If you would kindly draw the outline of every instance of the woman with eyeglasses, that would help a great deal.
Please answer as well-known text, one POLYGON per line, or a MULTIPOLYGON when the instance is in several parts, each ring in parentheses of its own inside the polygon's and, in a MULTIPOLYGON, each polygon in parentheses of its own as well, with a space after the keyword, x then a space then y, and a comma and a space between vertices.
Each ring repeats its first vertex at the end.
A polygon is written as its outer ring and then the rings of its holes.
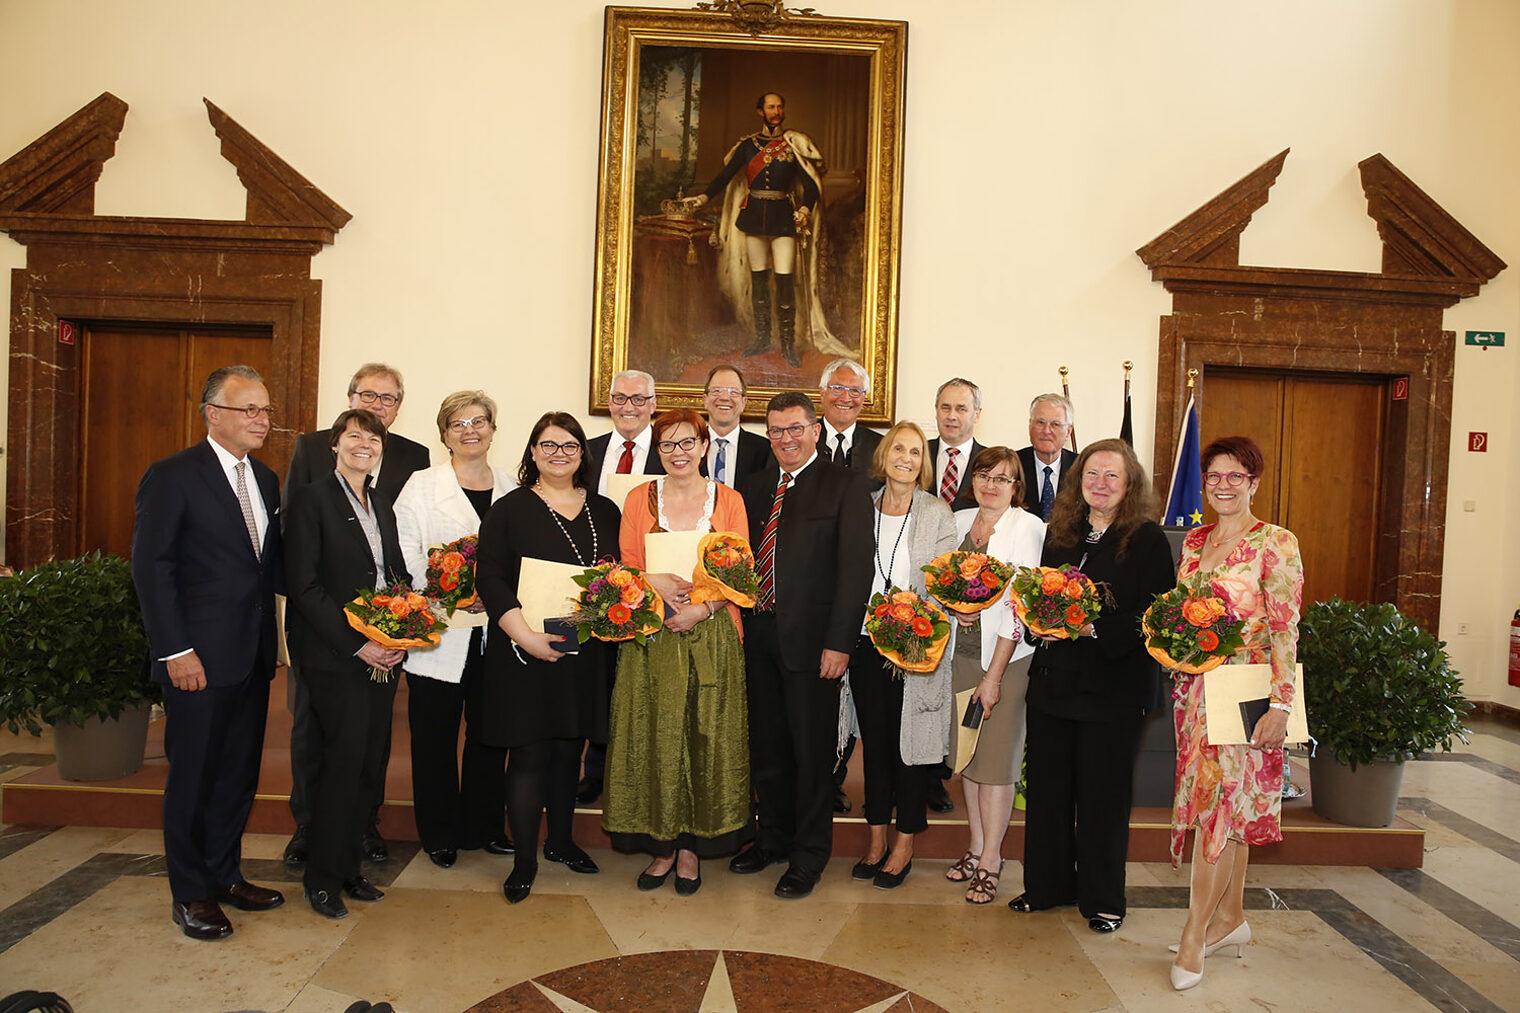
MULTIPOLYGON (((488 747, 479 741, 485 607, 479 598, 462 612, 482 617, 477 626, 449 628, 436 646, 411 650, 406 662, 415 819, 422 848, 436 866, 450 868, 461 850, 483 849, 492 854, 511 854, 514 846, 502 826, 506 749, 488 747), (458 751, 461 716, 465 725, 462 763, 458 751)), ((465 390, 447 395, 437 413, 438 431, 450 461, 413 474, 395 503, 395 511, 401 548, 416 591, 426 589, 429 550, 477 533, 491 505, 517 485, 506 472, 489 464, 488 455, 495 433, 496 403, 481 390, 465 390)))
MULTIPOLYGON (((636 879, 640 891, 659 889, 674 870, 676 893, 688 897, 701 887, 700 858, 735 852, 750 835, 750 792, 745 671, 739 611, 732 603, 690 601, 692 586, 689 573, 648 573, 649 581, 666 601, 665 629, 642 645, 627 642, 620 648, 612 698, 603 824, 619 850, 650 852, 654 860, 636 879)), ((668 532, 734 532, 747 535, 748 521, 742 497, 727 486, 702 476, 699 470, 708 450, 708 427, 694 410, 683 408, 664 413, 653 422, 652 440, 666 475, 631 490, 623 508, 620 541, 623 561, 644 570, 648 536, 668 532)))
POLYGON ((1076 904, 1093 932, 1110 933, 1120 928, 1126 913, 1125 872, 1134 767, 1145 712, 1158 701, 1159 668, 1146 651, 1139 619, 1157 595, 1174 587, 1175 569, 1167 537, 1151 517, 1157 512, 1151 487, 1132 448, 1120 439, 1096 441, 1081 451, 1055 499, 1040 563, 1047 566, 1073 565, 1099 586, 1103 601, 1099 615, 1070 640, 1025 635, 1039 645, 1031 665, 1027 697, 1028 727, 1024 891, 1008 904, 1017 913, 1076 904))
MULTIPOLYGON (((970 836, 965 854, 945 873, 948 880, 967 883, 966 902, 982 906, 995 900, 1003 864, 1002 846, 1009 824, 1024 748, 1024 699, 1031 648, 1020 639, 1020 626, 1005 593, 993 606, 971 617, 957 616, 951 645, 953 693, 973 690, 972 699, 981 705, 983 716, 979 737, 969 762, 955 755, 956 736, 951 736, 952 769, 960 768, 970 836)), ((1003 445, 982 450, 970 463, 976 506, 957 510, 955 518, 960 550, 982 552, 1012 566, 1036 566, 1046 525, 1020 506, 1024 476, 1017 452, 1003 445)))
POLYGON ((1189 909, 1170 977, 1175 990, 1189 989, 1202 980, 1205 957, 1225 946, 1235 946, 1237 957, 1252 935, 1242 905, 1249 846, 1281 841, 1280 817, 1287 720, 1295 703, 1293 682, 1303 585, 1302 563, 1296 537, 1287 529, 1258 520, 1251 510, 1265 464, 1260 448, 1250 437, 1235 436, 1214 440, 1201 454, 1206 496, 1218 522, 1191 530, 1184 541, 1178 577, 1185 580, 1207 577, 1245 623, 1245 645, 1228 663, 1271 664, 1269 707, 1253 728, 1249 744, 1215 746, 1207 740, 1202 677, 1177 674, 1174 714, 1177 745, 1177 776, 1170 851, 1174 868, 1180 865, 1187 831, 1194 830, 1189 909))
POLYGON ((598 873, 598 866, 571 838, 581 746, 585 738, 606 741, 606 644, 593 639, 582 644, 532 629, 523 613, 517 590, 525 557, 582 567, 618 557, 618 507, 596 492, 584 432, 573 414, 549 411, 533 425, 518 471, 518 487, 500 498, 482 521, 477 556, 477 587, 489 618, 480 703, 480 740, 487 745, 512 751, 506 779, 508 821, 516 847, 513 871, 502 886, 507 900, 515 905, 528 897, 537 872, 539 825, 547 811, 547 833, 542 856, 580 874, 598 873))

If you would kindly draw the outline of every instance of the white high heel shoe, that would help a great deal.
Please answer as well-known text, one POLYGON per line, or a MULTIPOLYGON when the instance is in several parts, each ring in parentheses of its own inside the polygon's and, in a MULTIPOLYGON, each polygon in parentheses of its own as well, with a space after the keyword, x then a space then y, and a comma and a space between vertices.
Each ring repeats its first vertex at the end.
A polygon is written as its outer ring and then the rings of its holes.
MULTIPOLYGON (((1243 957, 1243 945, 1251 941, 1252 935, 1248 922, 1244 921, 1224 937, 1212 944, 1205 945, 1204 953, 1205 957, 1213 955, 1217 951, 1228 946, 1235 946, 1237 959, 1243 957)), ((1175 953, 1179 951, 1179 944, 1173 944, 1169 946, 1170 952, 1175 953)))
POLYGON ((1203 980, 1203 972, 1202 967, 1196 972, 1188 970, 1174 963, 1170 968, 1170 978, 1172 986, 1176 991, 1184 991, 1197 985, 1203 980))

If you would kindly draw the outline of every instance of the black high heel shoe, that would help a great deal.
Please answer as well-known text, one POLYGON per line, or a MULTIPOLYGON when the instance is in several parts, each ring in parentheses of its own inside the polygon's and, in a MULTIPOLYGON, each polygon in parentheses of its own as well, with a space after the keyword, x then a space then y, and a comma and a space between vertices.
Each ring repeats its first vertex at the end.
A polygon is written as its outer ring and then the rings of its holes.
POLYGON ((1008 903, 1008 907, 1015 912, 1024 913, 1029 913, 1035 910, 1030 904, 1025 893, 1021 893, 1008 903))
POLYGON ((521 878, 515 869, 503 884, 503 892, 506 899, 510 904, 517 904, 526 899, 530 894, 537 869, 536 868, 521 878))
POLYGON ((1089 919, 1088 923, 1091 930, 1097 933, 1111 933, 1116 931, 1123 925, 1123 916, 1115 918, 1099 915, 1089 919))

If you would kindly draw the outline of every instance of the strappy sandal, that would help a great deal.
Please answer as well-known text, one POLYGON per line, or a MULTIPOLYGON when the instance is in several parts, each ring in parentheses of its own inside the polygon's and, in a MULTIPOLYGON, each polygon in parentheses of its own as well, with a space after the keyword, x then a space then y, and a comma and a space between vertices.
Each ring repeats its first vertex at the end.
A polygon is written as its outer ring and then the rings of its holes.
POLYGON ((954 882, 965 882, 971 880, 979 867, 979 856, 969 850, 945 872, 945 879, 954 882))
POLYGON ((999 885, 999 878, 1004 863, 1000 861, 998 869, 995 873, 986 868, 978 868, 972 878, 966 896, 966 902, 977 905, 985 905, 991 903, 996 897, 999 885))

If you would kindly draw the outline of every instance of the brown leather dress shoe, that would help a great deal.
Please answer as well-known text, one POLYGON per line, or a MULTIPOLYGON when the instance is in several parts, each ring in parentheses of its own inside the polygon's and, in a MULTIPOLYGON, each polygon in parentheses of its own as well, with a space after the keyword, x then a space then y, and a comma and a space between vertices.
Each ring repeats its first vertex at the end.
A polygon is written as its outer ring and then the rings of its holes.
POLYGON ((283 904, 284 900, 283 894, 277 890, 261 887, 244 880, 235 883, 218 891, 218 900, 245 911, 261 911, 273 909, 283 904))
POLYGON ((214 899, 188 902, 172 902, 171 915, 175 924, 180 926, 187 937, 198 940, 219 940, 231 935, 234 929, 214 899))

